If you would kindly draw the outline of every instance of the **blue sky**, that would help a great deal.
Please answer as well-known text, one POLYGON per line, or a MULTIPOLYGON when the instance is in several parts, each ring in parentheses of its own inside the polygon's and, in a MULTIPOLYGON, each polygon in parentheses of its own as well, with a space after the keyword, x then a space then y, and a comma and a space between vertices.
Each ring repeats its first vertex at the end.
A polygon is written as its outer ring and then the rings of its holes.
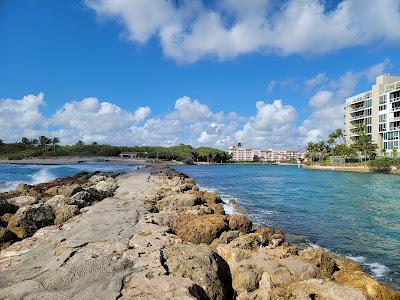
POLYGON ((178 8, 174 1, 80 0, 2 0, 0 4, 0 127, 0 138, 7 141, 44 134, 60 137, 63 142, 68 143, 81 139, 87 142, 95 141, 116 144, 154 144, 169 145, 183 142, 195 145, 209 145, 225 149, 229 144, 240 141, 251 147, 301 147, 309 140, 318 140, 343 123, 341 107, 346 96, 368 89, 374 76, 383 73, 399 74, 399 45, 400 5, 398 0, 367 1, 355 0, 340 1, 294 0, 285 2, 261 0, 246 2, 237 0, 211 1, 185 1, 178 8), (384 20, 374 17, 375 12, 388 12, 384 20))

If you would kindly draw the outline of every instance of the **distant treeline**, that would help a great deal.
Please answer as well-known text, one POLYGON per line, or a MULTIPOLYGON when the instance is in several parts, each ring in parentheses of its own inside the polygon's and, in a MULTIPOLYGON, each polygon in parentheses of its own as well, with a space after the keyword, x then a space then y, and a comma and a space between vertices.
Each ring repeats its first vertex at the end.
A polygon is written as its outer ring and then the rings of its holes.
POLYGON ((42 136, 37 139, 22 138, 21 141, 13 143, 5 143, 0 139, 0 158, 13 160, 33 157, 44 158, 48 157, 75 156, 117 156, 122 152, 135 152, 139 158, 157 159, 166 160, 175 160, 189 163, 198 161, 201 162, 226 162, 230 160, 230 156, 226 152, 210 147, 203 147, 195 148, 189 145, 180 144, 180 145, 168 147, 152 146, 135 146, 131 147, 125 146, 115 146, 95 143, 85 144, 82 140, 72 145, 60 145, 60 140, 57 138, 50 138, 42 136))

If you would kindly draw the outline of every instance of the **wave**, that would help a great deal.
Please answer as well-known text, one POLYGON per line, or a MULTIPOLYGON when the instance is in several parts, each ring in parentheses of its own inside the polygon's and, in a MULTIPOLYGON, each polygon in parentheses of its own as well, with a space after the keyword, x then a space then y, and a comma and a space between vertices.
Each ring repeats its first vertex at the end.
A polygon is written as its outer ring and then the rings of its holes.
POLYGON ((30 184, 37 184, 47 182, 56 179, 56 175, 52 174, 49 168, 41 168, 40 170, 31 175, 30 174, 31 180, 30 184))
POLYGON ((383 278, 390 270, 388 267, 380 263, 376 262, 368 262, 366 258, 362 256, 345 256, 357 262, 368 269, 374 278, 379 279, 383 278))
POLYGON ((235 214, 239 213, 232 204, 229 200, 235 197, 232 196, 227 194, 219 193, 217 189, 213 188, 210 188, 198 185, 200 190, 201 190, 214 193, 218 193, 221 198, 222 202, 223 202, 222 205, 226 214, 235 214))

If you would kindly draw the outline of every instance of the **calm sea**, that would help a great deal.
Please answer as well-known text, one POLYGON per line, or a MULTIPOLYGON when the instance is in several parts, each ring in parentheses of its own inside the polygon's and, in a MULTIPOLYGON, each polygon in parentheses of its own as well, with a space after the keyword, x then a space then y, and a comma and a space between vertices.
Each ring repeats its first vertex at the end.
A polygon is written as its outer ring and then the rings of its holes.
POLYGON ((384 174, 377 174, 308 170, 291 166, 231 165, 186 166, 176 166, 177 170, 195 178, 198 184, 204 188, 218 191, 227 202, 229 198, 235 198, 247 212, 253 221, 266 225, 280 228, 289 233, 303 236, 308 243, 321 246, 339 254, 351 257, 361 263, 371 275, 397 289, 400 287, 400 176, 384 174))

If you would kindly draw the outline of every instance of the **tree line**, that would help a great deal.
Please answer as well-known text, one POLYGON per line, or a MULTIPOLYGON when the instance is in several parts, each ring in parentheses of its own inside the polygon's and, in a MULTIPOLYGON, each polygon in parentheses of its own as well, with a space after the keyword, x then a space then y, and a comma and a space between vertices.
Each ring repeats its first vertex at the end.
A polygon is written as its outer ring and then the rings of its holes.
POLYGON ((87 144, 82 141, 78 141, 72 145, 61 145, 59 138, 55 137, 51 138, 44 136, 37 138, 30 139, 23 137, 20 141, 12 143, 6 143, 0 139, 0 157, 8 159, 20 159, 34 157, 50 157, 73 156, 83 156, 87 157, 94 156, 118 156, 123 152, 135 152, 139 158, 150 159, 175 160, 188 163, 195 162, 226 162, 230 160, 229 154, 221 150, 209 147, 203 147, 195 148, 189 145, 182 144, 175 146, 168 147, 154 146, 117 146, 102 144, 95 142, 87 144))
MULTIPOLYGON (((313 162, 322 161, 332 156, 337 156, 342 157, 346 161, 353 161, 358 160, 360 155, 364 161, 375 158, 377 154, 376 150, 378 148, 376 144, 372 143, 371 137, 365 131, 365 126, 361 124, 357 126, 356 131, 358 135, 358 139, 354 141, 351 145, 347 145, 345 139, 342 129, 338 129, 328 135, 328 139, 326 141, 322 140, 318 142, 308 142, 306 149, 306 156, 313 162)), ((397 153, 392 153, 392 155, 397 155, 397 153)))

